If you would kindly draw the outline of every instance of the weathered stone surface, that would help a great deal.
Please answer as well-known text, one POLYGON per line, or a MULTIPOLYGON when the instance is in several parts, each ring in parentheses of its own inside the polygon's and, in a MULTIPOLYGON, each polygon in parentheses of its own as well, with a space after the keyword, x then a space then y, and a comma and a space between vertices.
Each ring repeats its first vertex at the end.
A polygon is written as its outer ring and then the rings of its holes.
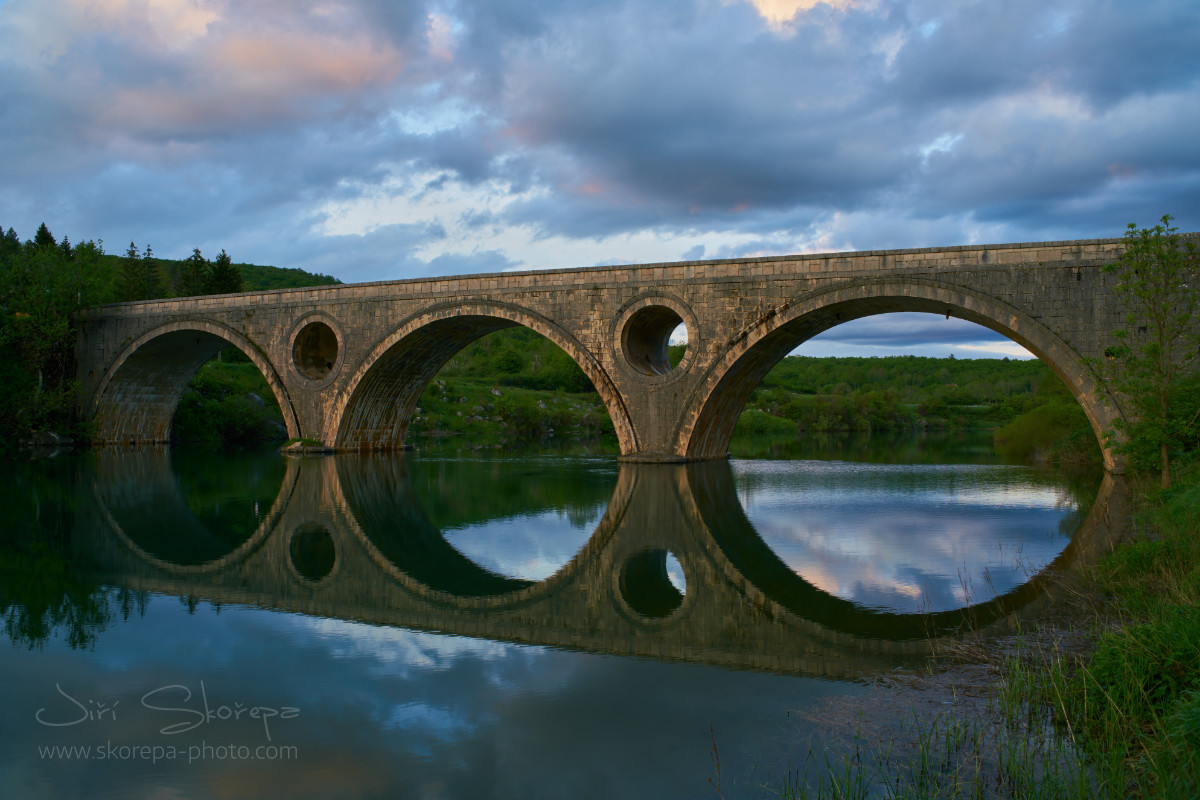
MULTIPOLYGON (((180 393, 199 364, 228 342, 242 349, 265 375, 281 407, 289 436, 313 438, 340 450, 400 449, 420 394, 447 359, 472 341, 499 328, 522 324, 548 337, 576 361, 595 384, 612 418, 623 456, 647 462, 723 458, 735 421, 752 389, 778 360, 809 337, 848 320, 892 311, 921 311, 967 319, 1006 335, 1043 359, 1070 386, 1098 434, 1123 412, 1115 399, 1103 397, 1084 360, 1101 357, 1108 333, 1120 325, 1110 277, 1102 269, 1123 251, 1123 240, 1109 239, 826 254, 497 274, 373 283, 110 305, 82 312, 78 362, 86 413, 96 419, 101 440, 112 442, 165 442, 180 393), (688 325, 689 347, 683 362, 670 370, 661 347, 677 319, 688 325)), ((1105 450, 1106 465, 1120 469, 1112 453, 1105 450)))

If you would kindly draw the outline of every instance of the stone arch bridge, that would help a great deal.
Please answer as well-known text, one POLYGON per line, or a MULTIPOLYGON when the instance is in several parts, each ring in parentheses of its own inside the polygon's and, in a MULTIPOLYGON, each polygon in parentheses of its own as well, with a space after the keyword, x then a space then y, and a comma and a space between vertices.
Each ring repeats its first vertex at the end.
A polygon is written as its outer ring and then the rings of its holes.
MULTIPOLYGON (((446 360, 474 340, 500 328, 523 325, 549 338, 575 360, 595 385, 612 418, 623 458, 638 461, 689 461, 724 457, 736 419, 754 388, 777 361, 807 339, 842 322, 883 312, 923 311, 970 320, 1005 335, 1042 359, 1072 390, 1098 434, 1123 413, 1118 402, 1104 395, 1085 363, 1102 355, 1108 333, 1122 323, 1104 267, 1123 251, 1123 239, 1108 239, 860 252, 489 274, 305 288, 109 305, 81 312, 77 358, 85 415, 95 418, 99 439, 112 443, 166 442, 178 398, 198 366, 229 343, 244 351, 265 375, 281 407, 289 436, 314 438, 341 451, 399 450, 419 397, 446 360), (667 359, 667 338, 681 321, 687 327, 690 346, 674 368, 667 359)), ((1106 467, 1121 468, 1105 448, 1106 467)))

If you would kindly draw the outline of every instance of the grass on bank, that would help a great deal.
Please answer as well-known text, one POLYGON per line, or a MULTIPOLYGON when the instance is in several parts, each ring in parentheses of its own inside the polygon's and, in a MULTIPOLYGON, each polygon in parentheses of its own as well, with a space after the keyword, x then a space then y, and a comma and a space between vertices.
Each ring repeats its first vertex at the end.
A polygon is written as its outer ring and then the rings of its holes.
POLYGON ((1140 486, 1135 523, 1143 537, 1116 549, 1084 574, 1082 591, 1094 601, 1072 638, 1085 644, 1079 651, 1058 647, 1059 637, 1032 635, 998 665, 999 678, 985 707, 953 708, 931 720, 915 718, 903 739, 884 751, 870 750, 856 739, 847 753, 811 755, 801 769, 793 770, 779 793, 784 798, 1061 798, 1103 800, 1131 797, 1179 800, 1200 798, 1200 459, 1179 468, 1173 489, 1162 491, 1140 486))

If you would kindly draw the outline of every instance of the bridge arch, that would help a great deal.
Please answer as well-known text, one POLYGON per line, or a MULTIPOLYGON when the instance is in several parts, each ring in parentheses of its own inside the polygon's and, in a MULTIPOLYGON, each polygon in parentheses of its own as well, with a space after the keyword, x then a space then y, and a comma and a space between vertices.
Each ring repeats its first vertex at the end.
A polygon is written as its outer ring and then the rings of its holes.
POLYGON ((1102 391, 1080 355, 1048 328, 1006 302, 960 286, 929 280, 883 278, 848 282, 801 296, 778 307, 728 341, 723 352, 713 361, 684 412, 675 439, 680 452, 692 461, 725 457, 734 426, 752 391, 781 359, 806 340, 841 323, 878 314, 896 312, 925 312, 952 316, 982 325, 1016 342, 1037 356, 1065 383, 1083 409, 1101 445, 1105 468, 1118 471, 1121 464, 1101 436, 1120 413, 1119 406, 1102 391))
POLYGON ((342 450, 393 450, 402 448, 411 417, 422 392, 450 358, 478 338, 506 327, 524 326, 549 339, 575 361, 595 386, 612 420, 622 453, 637 450, 636 435, 625 403, 606 371, 592 354, 567 331, 537 313, 509 303, 479 301, 462 303, 456 302, 437 305, 407 319, 377 343, 362 360, 339 393, 326 420, 323 440, 342 450))
POLYGON ((289 438, 299 436, 300 430, 292 402, 277 371, 256 344, 238 332, 222 324, 202 319, 180 319, 148 330, 125 347, 104 374, 91 400, 88 414, 97 424, 96 440, 105 443, 137 444, 169 442, 171 422, 184 389, 201 365, 227 345, 234 345, 247 356, 265 378, 280 408, 289 438))

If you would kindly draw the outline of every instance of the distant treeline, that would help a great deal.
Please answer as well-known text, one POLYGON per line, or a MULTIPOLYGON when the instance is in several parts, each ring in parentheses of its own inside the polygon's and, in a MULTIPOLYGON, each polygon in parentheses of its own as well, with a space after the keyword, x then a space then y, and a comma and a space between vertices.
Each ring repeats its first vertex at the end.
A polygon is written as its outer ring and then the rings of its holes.
POLYGON ((333 277, 306 273, 301 270, 237 264, 223 251, 211 262, 196 251, 183 261, 157 258, 148 245, 142 251, 132 242, 123 256, 105 254, 102 242, 86 241, 72 244, 67 236, 57 239, 43 222, 32 239, 23 241, 11 226, 0 237, 0 341, 9 356, 0 363, 0 424, 10 437, 5 443, 51 432, 78 438, 87 436, 87 429, 73 415, 77 387, 74 377, 74 313, 80 309, 110 302, 338 283, 333 277))

